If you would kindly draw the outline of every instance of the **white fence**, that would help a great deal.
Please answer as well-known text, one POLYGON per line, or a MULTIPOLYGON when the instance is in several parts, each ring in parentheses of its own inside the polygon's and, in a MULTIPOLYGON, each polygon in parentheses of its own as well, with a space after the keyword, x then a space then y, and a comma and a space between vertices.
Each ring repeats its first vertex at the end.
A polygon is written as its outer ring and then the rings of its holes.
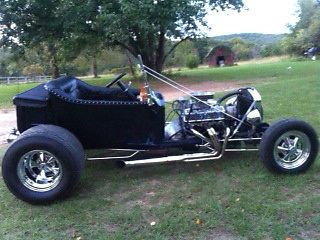
POLYGON ((36 82, 44 82, 49 80, 53 78, 50 76, 22 76, 20 77, 0 77, 0 84, 4 84, 19 83, 36 82))
POLYGON ((49 80, 53 78, 50 76, 22 76, 20 77, 0 77, 0 84, 4 84, 19 83, 36 82, 44 82, 49 80))

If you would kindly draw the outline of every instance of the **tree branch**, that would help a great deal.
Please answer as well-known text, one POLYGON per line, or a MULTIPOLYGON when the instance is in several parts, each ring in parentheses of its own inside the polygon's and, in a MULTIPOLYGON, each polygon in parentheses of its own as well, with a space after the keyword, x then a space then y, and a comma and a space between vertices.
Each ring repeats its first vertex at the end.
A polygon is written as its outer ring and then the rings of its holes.
POLYGON ((118 45, 127 50, 133 55, 136 56, 138 54, 135 50, 123 43, 116 40, 115 43, 117 45, 118 45))
POLYGON ((163 63, 164 63, 166 59, 175 49, 178 45, 187 40, 191 38, 191 36, 188 36, 182 39, 178 42, 174 44, 171 48, 165 55, 163 59, 163 63))

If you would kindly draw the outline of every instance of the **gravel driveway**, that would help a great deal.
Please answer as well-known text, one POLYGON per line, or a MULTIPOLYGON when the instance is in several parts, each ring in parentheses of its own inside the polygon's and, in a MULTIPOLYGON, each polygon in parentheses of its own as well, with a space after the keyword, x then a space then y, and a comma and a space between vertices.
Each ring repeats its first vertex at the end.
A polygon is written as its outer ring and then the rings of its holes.
POLYGON ((2 145, 6 143, 6 140, 8 135, 12 129, 12 128, 16 127, 16 114, 15 109, 9 109, 5 110, 0 110, 0 145, 2 145))

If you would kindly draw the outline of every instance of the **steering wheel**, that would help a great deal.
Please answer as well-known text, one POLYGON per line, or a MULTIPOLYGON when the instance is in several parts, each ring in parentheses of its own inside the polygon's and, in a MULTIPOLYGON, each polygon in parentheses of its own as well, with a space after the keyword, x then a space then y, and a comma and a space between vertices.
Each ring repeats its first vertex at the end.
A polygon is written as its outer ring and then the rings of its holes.
POLYGON ((219 104, 219 105, 225 100, 233 96, 236 96, 240 94, 240 93, 238 90, 227 94, 223 96, 219 99, 217 100, 217 104, 219 104))
POLYGON ((114 80, 106 85, 105 87, 108 88, 112 86, 114 84, 120 81, 120 79, 124 77, 126 74, 127 73, 120 73, 122 74, 118 74, 114 80))
POLYGON ((121 78, 125 76, 126 74, 127 73, 122 73, 118 75, 117 75, 115 79, 110 83, 106 85, 107 88, 111 87, 113 84, 117 83, 117 84, 123 92, 127 94, 132 100, 136 100, 136 96, 129 91, 130 88, 132 83, 130 81, 128 85, 124 84, 121 80, 121 78))

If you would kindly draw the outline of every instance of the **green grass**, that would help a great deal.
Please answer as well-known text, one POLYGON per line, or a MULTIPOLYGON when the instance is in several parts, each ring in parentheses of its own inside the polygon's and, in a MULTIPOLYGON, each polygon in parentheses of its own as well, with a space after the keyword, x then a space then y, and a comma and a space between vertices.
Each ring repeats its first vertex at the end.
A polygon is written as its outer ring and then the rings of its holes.
POLYGON ((205 80, 245 80, 254 80, 266 78, 287 78, 291 76, 297 76, 305 73, 309 70, 314 74, 319 66, 319 62, 313 62, 305 61, 301 62, 295 61, 283 61, 279 62, 270 63, 262 64, 248 64, 236 66, 235 67, 217 68, 213 69, 209 68, 202 68, 191 70, 185 70, 180 73, 181 77, 191 77, 200 81, 205 80), (291 69, 287 68, 291 67, 291 69))
POLYGON ((0 87, 0 108, 11 108, 13 107, 12 103, 12 99, 16 94, 27 90, 37 85, 36 83, 30 83, 26 84, 15 84, 9 85, 1 84, 0 87))
MULTIPOLYGON (((320 239, 320 156, 312 167, 306 174, 289 176, 272 174, 265 169, 255 153, 234 153, 225 155, 221 160, 215 161, 183 164, 179 163, 127 169, 118 169, 110 162, 89 162, 79 185, 71 197, 48 206, 33 206, 16 199, 7 189, 0 179, 0 239, 76 239, 80 237, 84 239, 221 239, 225 237, 236 239, 284 239, 290 236, 294 239, 320 239), (197 217, 201 220, 201 224, 196 224, 197 217), (149 225, 153 221, 157 223, 153 226, 149 225)), ((239 66, 231 68, 191 70, 180 72, 174 77, 182 79, 217 80, 240 80, 253 83, 262 94, 266 120, 271 121, 284 117, 298 117, 310 122, 320 134, 320 62, 286 62, 239 66), (293 67, 288 71, 287 66, 293 67)))

